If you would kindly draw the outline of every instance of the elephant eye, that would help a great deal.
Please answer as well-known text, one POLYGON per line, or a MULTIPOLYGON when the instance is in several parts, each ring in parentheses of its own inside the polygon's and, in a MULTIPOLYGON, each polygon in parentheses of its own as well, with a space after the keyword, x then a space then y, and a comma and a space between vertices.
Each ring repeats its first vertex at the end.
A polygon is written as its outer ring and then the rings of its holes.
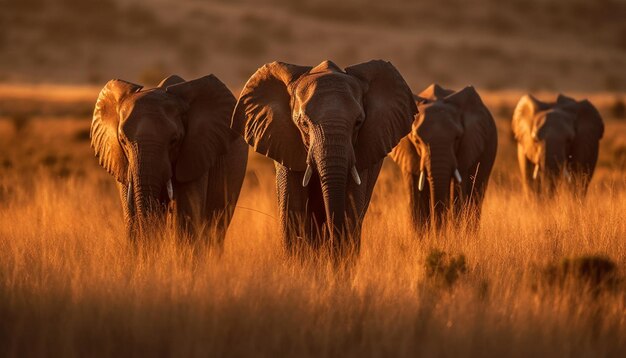
POLYGON ((359 114, 356 119, 354 127, 358 130, 363 125, 364 119, 363 115, 359 114))
POLYGON ((297 121, 298 125, 304 129, 308 129, 309 125, 308 121, 303 117, 305 116, 299 116, 297 119, 297 121))

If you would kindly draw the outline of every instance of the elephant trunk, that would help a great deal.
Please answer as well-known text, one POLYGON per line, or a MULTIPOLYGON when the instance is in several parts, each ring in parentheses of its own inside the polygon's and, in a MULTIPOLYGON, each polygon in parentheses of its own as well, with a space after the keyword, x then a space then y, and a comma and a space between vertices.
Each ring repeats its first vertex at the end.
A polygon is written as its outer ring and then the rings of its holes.
POLYGON ((345 221, 346 213, 346 190, 349 168, 354 164, 349 162, 349 158, 352 158, 352 149, 349 143, 351 142, 345 133, 350 133, 344 128, 339 125, 335 126, 328 126, 314 130, 314 134, 313 159, 318 170, 320 179, 322 195, 325 209, 327 226, 330 234, 333 240, 340 240, 346 233, 345 221))
POLYGON ((133 176, 130 170, 127 176, 128 180, 128 184, 125 188, 124 192, 126 201, 124 207, 125 208, 124 213, 126 226, 126 230, 127 236, 132 242, 136 241, 137 230, 135 217, 136 213, 135 204, 135 197, 134 193, 133 176))
POLYGON ((170 176, 162 174, 168 170, 163 170, 162 166, 154 164, 162 162, 162 156, 155 155, 150 152, 144 152, 137 156, 138 159, 134 166, 132 182, 133 186, 132 193, 134 196, 134 200, 136 215, 136 221, 140 231, 143 235, 151 226, 151 220, 160 219, 165 214, 165 198, 163 194, 170 176))
POLYGON ((431 148, 432 154, 429 167, 429 176, 428 178, 430 186, 431 210, 431 224, 435 227, 439 228, 444 222, 445 217, 451 205, 451 182, 455 174, 456 168, 454 156, 445 154, 451 150, 447 148, 431 148))

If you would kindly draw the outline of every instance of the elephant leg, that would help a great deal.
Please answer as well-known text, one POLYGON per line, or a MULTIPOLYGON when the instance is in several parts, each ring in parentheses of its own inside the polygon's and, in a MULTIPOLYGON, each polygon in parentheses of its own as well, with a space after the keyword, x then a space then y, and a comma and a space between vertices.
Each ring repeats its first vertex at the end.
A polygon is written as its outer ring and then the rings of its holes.
POLYGON ((538 193, 540 190, 540 178, 533 179, 533 175, 536 164, 527 159, 524 149, 522 145, 518 143, 518 161, 520 169, 523 189, 525 195, 529 196, 534 193, 538 193))
POLYGON ((536 164, 526 158, 526 181, 528 189, 528 193, 537 195, 540 194, 543 189, 543 178, 540 174, 536 179, 533 178, 533 174, 536 164))
POLYGON ((465 192, 464 187, 466 183, 459 183, 455 181, 451 181, 450 186, 450 197, 452 220, 453 225, 458 228, 462 222, 461 218, 467 217, 468 211, 467 203, 468 199, 465 192))
POLYGON ((571 175, 573 175, 573 181, 571 186, 572 192, 576 195, 580 195, 581 197, 585 197, 592 177, 595 170, 597 159, 597 151, 596 149, 595 154, 596 155, 591 157, 596 159, 588 162, 583 162, 575 160, 570 160, 569 165, 571 169, 571 175))
MULTIPOLYGON (((296 254, 301 250, 310 227, 309 220, 312 218, 307 215, 307 211, 308 189, 302 187, 303 172, 296 172, 290 170, 276 162, 276 185, 280 220, 281 234, 287 253, 292 254, 296 254)), ((308 186, 315 185, 312 179, 308 186)))
POLYGON ((481 168, 481 164, 479 164, 470 169, 469 182, 463 186, 463 216, 466 220, 468 229, 472 230, 477 229, 480 221, 482 205, 487 185, 491 167, 481 168))
POLYGON ((529 179, 529 175, 531 175, 532 171, 529 173, 528 171, 527 159, 525 153, 523 146, 518 142, 517 149, 517 153, 518 161, 521 177, 521 182, 523 190, 525 195, 529 195, 529 189, 530 191, 529 184, 530 184, 529 179))
POLYGON ((489 178, 491 174, 495 160, 495 153, 485 153, 480 159, 478 163, 469 169, 469 181, 463 188, 465 192, 463 195, 465 199, 464 201, 466 208, 469 227, 471 229, 477 229, 479 225, 481 217, 482 207, 488 184, 489 178))
POLYGON ((304 223, 300 224, 304 226, 305 234, 307 241, 313 249, 320 249, 324 244, 325 235, 327 235, 326 228, 326 215, 320 179, 318 173, 314 172, 305 191, 306 195, 306 204, 304 218, 304 223))
POLYGON ((175 220, 175 226, 181 236, 194 240, 204 235, 206 223, 205 217, 206 195, 207 188, 206 184, 209 175, 208 172, 196 180, 190 182, 182 183, 177 182, 174 184, 175 206, 175 211, 171 217, 175 220))
POLYGON ((234 213, 244 179, 247 165, 248 153, 248 146, 241 137, 231 144, 228 153, 218 158, 216 162, 209 170, 206 184, 206 190, 205 213, 212 244, 214 244, 221 251, 226 234, 234 213))

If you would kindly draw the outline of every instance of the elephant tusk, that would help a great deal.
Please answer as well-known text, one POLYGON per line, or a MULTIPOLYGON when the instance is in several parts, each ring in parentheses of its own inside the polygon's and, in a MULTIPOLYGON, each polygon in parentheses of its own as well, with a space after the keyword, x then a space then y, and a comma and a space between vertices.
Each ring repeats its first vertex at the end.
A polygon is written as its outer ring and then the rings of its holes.
POLYGON ((455 169, 454 174, 455 179, 456 179, 459 184, 462 183, 462 178, 459 171, 457 170, 459 169, 455 169))
POLYGON ((307 166, 302 183, 302 186, 305 187, 308 185, 313 172, 312 168, 310 164, 307 164, 307 166))
POLYGON ((421 170, 418 182, 418 189, 421 193, 422 189, 423 191, 425 178, 424 172, 425 171, 421 170))
POLYGON ((539 164, 536 164, 533 172, 533 180, 536 180, 539 172, 539 164))
POLYGON ((568 182, 569 183, 571 183, 572 179, 572 178, 568 170, 566 169, 568 168, 564 168, 563 173, 563 174, 565 178, 568 182))
POLYGON ((133 188, 133 184, 130 180, 128 183, 128 190, 126 190, 126 203, 129 204, 131 199, 133 188))
POLYGON ((167 192, 169 200, 173 200, 173 188, 171 179, 170 179, 167 184, 167 192))
POLYGON ((354 181, 357 185, 360 185, 361 184, 361 180, 359 176, 358 172, 356 168, 357 167, 353 165, 351 171, 352 176, 354 181))

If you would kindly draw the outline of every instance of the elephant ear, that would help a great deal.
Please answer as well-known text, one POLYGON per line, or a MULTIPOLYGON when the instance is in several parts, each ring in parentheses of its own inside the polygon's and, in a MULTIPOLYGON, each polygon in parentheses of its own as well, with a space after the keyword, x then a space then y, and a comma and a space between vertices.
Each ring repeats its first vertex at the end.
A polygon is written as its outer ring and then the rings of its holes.
POLYGON ((126 185, 127 183, 128 161, 118 139, 119 115, 119 107, 124 98, 141 90, 142 86, 134 84, 121 80, 111 80, 104 86, 99 95, 94 110, 90 132, 91 143, 100 164, 103 167, 119 182, 126 185))
POLYGON ((176 165, 176 179, 181 182, 187 182, 198 178, 212 166, 218 157, 226 153, 230 144, 237 136, 230 128, 230 117, 235 104, 235 98, 227 87, 214 75, 209 75, 194 80, 168 86, 165 91, 178 97, 187 105, 185 129, 185 135, 182 141, 176 165))
POLYGON ((556 104, 557 106, 561 106, 576 105, 577 103, 578 102, 574 99, 570 97, 566 96, 562 94, 559 94, 557 97, 556 104))
POLYGON ((592 103, 587 100, 579 101, 577 106, 575 126, 576 128, 576 134, 571 146, 572 150, 571 154, 573 162, 583 166, 581 169, 588 171, 592 171, 598 158, 599 140, 603 137, 604 129, 603 121, 598 111, 592 103))
POLYGON ((418 95, 413 94, 413 96, 417 106, 423 105, 429 103, 429 100, 426 98, 422 97, 418 95))
POLYGON ((516 140, 521 143, 528 143, 529 141, 533 141, 532 137, 533 123, 533 119, 536 113, 549 108, 549 105, 538 100, 530 94, 523 96, 519 101, 514 111, 512 122, 512 127, 516 140))
POLYGON ((414 144, 411 139, 411 135, 409 134, 400 140, 399 144, 391 151, 390 156, 394 162, 398 165, 403 172, 410 173, 416 175, 420 174, 421 159, 418 153, 414 144))
POLYGON ((433 83, 423 91, 419 95, 419 97, 424 98, 431 102, 440 99, 442 99, 454 93, 453 90, 446 89, 435 83, 433 83))
POLYGON ((166 88, 169 86, 176 84, 185 82, 185 80, 179 76, 177 75, 170 75, 161 81, 157 87, 160 88, 166 88))
POLYGON ((255 151, 270 158, 292 170, 304 171, 306 167, 306 150, 300 132, 292 120, 291 97, 289 86, 302 75, 310 71, 311 67, 300 66, 278 62, 272 62, 258 69, 255 74, 250 77, 242 91, 233 114, 231 126, 234 131, 242 135, 247 143, 253 147, 255 151))
POLYGON ((365 119, 359 131, 355 147, 356 163, 357 169, 361 170, 367 168, 383 159, 410 130, 417 109, 413 95, 409 87, 397 69, 389 62, 378 60, 374 60, 346 68, 346 73, 360 79, 364 86, 364 95, 363 100, 365 119))
POLYGON ((473 86, 468 86, 463 89, 444 98, 444 102, 456 106, 460 112, 462 125, 464 130, 460 143, 457 157, 459 169, 465 170, 475 164, 479 160, 489 141, 497 140, 497 133, 494 120, 491 114, 482 101, 479 95, 473 86))

